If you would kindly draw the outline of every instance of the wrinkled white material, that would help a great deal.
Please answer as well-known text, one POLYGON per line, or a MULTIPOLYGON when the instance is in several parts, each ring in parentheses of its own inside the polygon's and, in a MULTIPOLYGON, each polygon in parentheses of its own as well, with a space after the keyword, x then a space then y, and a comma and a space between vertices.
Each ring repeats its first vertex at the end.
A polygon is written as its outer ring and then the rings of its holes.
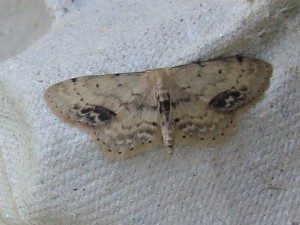
POLYGON ((219 1, 215 0, 165 1, 161 0, 147 1, 74 1, 74 6, 61 1, 47 0, 49 5, 57 16, 53 29, 29 49, 17 57, 2 63, 0 69, 0 224, 116 224, 175 224, 290 224, 300 222, 300 165, 299 134, 300 120, 299 107, 300 79, 299 64, 300 60, 299 7, 296 1, 277 0, 273 1, 219 1), (46 106, 42 96, 45 89, 50 85, 68 78, 94 74, 140 71, 162 67, 169 67, 206 59, 237 54, 260 58, 273 64, 274 70, 269 87, 259 102, 241 114, 231 134, 223 144, 206 146, 200 144, 188 145, 176 150, 171 158, 162 147, 128 160, 116 161, 107 159, 92 142, 87 134, 58 120, 46 106))

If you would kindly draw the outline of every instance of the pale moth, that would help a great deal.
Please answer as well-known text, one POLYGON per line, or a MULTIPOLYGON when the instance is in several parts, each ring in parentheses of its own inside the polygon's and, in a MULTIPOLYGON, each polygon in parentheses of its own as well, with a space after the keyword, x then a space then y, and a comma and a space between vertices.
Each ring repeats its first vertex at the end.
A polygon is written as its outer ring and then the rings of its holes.
POLYGON ((44 96, 48 105, 59 118, 90 133, 93 139, 106 155, 116 158, 122 158, 134 155, 142 150, 153 148, 162 143, 167 148, 168 153, 172 154, 175 146, 194 139, 206 142, 217 140, 225 134, 232 122, 235 111, 261 94, 267 86, 272 72, 272 65, 260 60, 244 57, 230 57, 226 58, 194 63, 170 68, 157 69, 143 72, 127 73, 105 75, 85 76, 68 80, 55 84, 47 89, 44 96))

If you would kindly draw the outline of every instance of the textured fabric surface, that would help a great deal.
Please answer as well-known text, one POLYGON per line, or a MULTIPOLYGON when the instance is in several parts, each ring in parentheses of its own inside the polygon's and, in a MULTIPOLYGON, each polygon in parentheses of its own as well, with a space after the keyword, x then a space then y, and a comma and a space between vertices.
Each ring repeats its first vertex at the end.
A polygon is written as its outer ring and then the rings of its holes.
POLYGON ((300 18, 298 1, 217 1, 165 1, 161 0, 147 1, 73 1, 74 5, 60 1, 48 1, 56 17, 55 26, 48 34, 19 56, 0 64, 0 170, 0 223, 5 224, 108 224, 112 225, 129 224, 172 224, 176 225, 189 224, 300 224, 300 154, 299 150, 300 104, 300 73, 299 69, 300 53, 300 39, 299 30, 300 18), (153 149, 132 159, 114 161, 104 157, 87 134, 58 120, 46 106, 42 96, 45 89, 52 84, 69 78, 87 75, 141 71, 163 67, 170 67, 201 60, 237 54, 263 59, 271 63, 274 70, 269 87, 258 103, 241 113, 234 128, 224 143, 207 145, 200 143, 182 146, 171 158, 162 147, 153 149))
POLYGON ((0 63, 11 57, 25 50, 25 49, 50 30, 51 20, 46 10, 45 2, 38 0, 25 0, 21 1, 17 0, 0 0, 0 63))

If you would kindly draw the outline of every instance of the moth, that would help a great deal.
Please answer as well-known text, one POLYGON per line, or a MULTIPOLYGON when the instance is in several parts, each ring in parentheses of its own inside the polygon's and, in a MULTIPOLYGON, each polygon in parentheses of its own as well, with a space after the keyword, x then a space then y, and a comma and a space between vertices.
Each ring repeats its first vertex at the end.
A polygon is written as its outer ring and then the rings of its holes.
POLYGON ((165 146, 169 154, 173 154, 174 146, 191 140, 214 141, 225 135, 233 120, 235 112, 261 94, 266 88, 272 73, 272 65, 266 62, 251 58, 239 56, 193 63, 174 67, 151 70, 143 72, 125 73, 106 75, 85 76, 71 79, 50 86, 44 93, 45 102, 59 118, 68 123, 89 132, 93 140, 103 151, 106 155, 116 158, 122 158, 134 155, 142 150, 152 148, 160 144, 165 146))

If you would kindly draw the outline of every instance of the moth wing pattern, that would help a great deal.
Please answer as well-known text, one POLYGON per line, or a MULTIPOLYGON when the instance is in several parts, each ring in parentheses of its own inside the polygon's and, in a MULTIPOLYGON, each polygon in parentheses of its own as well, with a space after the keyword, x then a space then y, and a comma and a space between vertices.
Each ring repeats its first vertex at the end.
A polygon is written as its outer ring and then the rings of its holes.
POLYGON ((223 59, 196 63, 171 68, 169 72, 174 82, 174 88, 170 88, 176 93, 171 94, 174 108, 172 112, 173 121, 176 128, 175 139, 181 142, 190 140, 195 137, 208 142, 222 138, 228 131, 234 119, 234 111, 258 96, 266 87, 272 72, 272 68, 271 64, 256 59, 241 57, 231 57, 223 59))
POLYGON ((126 74, 122 75, 90 76, 85 76, 83 77, 70 79, 53 85, 46 90, 44 95, 46 102, 56 115, 70 123, 74 122, 78 125, 84 128, 89 127, 97 127, 110 120, 118 113, 123 110, 124 107, 135 99, 135 94, 138 95, 142 93, 147 87, 147 82, 142 77, 142 73, 137 73, 136 76, 131 76, 126 74), (101 106, 101 108, 97 108, 97 106, 101 106))
POLYGON ((190 94, 185 89, 185 87, 180 87, 175 82, 171 82, 172 86, 171 91, 171 116, 174 128, 174 133, 176 146, 180 143, 199 140, 203 142, 210 142, 224 136, 226 129, 231 125, 232 121, 232 114, 222 112, 214 109, 210 107, 208 103, 203 100, 200 96, 190 94))
POLYGON ((44 95, 46 102, 57 116, 68 123, 81 128, 89 132, 95 142, 106 154, 116 158, 124 157, 135 154, 140 150, 139 145, 147 146, 156 145, 159 140, 159 133, 157 127, 157 114, 155 110, 156 104, 156 99, 150 98, 155 95, 150 94, 154 90, 153 85, 149 80, 146 73, 133 73, 131 74, 120 74, 100 76, 88 76, 67 80, 54 85, 50 87, 46 90, 44 95))
POLYGON ((272 72, 271 64, 255 59, 244 57, 231 57, 227 58, 194 63, 170 68, 141 72, 100 76, 88 76, 67 80, 49 87, 45 92, 44 96, 47 104, 58 117, 70 124, 81 128, 89 132, 95 142, 103 151, 107 155, 113 158, 124 158, 134 155, 142 150, 154 147, 162 143, 165 137, 175 141, 175 145, 192 140, 212 141, 223 137, 233 122, 235 111, 259 96, 267 86, 272 72), (163 100, 158 98, 158 93, 163 96, 163 100))
POLYGON ((170 72, 174 78, 175 83, 186 91, 191 95, 200 97, 203 101, 221 111, 231 111, 247 103, 256 97, 265 89, 268 84, 269 79, 272 73, 272 65, 263 61, 246 57, 228 57, 230 58, 219 59, 185 65, 172 68, 170 72))
MULTIPOLYGON (((156 146, 161 143, 161 136, 159 128, 158 130, 157 118, 157 114, 155 110, 147 108, 136 108, 135 103, 130 105, 126 109, 121 112, 122 116, 121 116, 111 123, 108 124, 104 127, 97 129, 92 132, 92 137, 96 144, 99 145, 104 154, 109 156, 112 158, 127 158, 147 149, 152 148, 156 146)), ((141 99, 139 102, 145 101, 145 99, 141 99)))

